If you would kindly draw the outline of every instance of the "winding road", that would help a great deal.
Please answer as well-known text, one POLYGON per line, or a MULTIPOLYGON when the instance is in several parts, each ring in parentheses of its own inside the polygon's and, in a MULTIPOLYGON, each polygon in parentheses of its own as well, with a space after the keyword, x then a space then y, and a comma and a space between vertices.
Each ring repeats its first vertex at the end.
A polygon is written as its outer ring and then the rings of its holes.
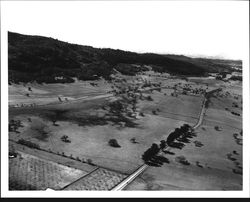
MULTIPOLYGON (((123 189, 129 184, 139 175, 146 170, 149 166, 146 164, 144 164, 141 166, 130 175, 126 178, 120 183, 110 190, 113 191, 119 191, 123 189)), ((191 127, 194 129, 197 129, 202 123, 206 109, 205 106, 205 104, 207 100, 206 96, 204 96, 204 99, 202 104, 202 108, 200 112, 199 119, 195 125, 191 127)), ((169 146, 165 147, 168 148, 168 147, 169 146)))

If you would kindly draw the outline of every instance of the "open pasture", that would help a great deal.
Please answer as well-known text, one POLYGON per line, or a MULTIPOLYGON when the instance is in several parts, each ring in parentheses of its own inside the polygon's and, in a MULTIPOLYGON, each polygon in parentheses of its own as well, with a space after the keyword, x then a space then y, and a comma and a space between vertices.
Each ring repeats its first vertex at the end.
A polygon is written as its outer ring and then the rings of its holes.
POLYGON ((156 113, 160 116, 172 119, 185 121, 193 123, 195 123, 199 117, 200 110, 202 105, 203 97, 194 96, 182 95, 178 95, 178 97, 172 96, 171 97, 171 93, 174 91, 172 90, 165 89, 160 92, 154 91, 152 92, 154 93, 149 95, 152 97, 153 101, 149 101, 145 100, 139 103, 138 105, 139 111, 141 111, 146 114, 152 114, 152 111, 156 111, 156 113))
POLYGON ((101 95, 107 93, 111 89, 109 84, 103 80, 97 80, 99 81, 87 82, 79 81, 74 83, 60 84, 61 83, 51 84, 39 84, 35 83, 22 85, 20 84, 13 84, 9 86, 9 106, 21 107, 23 105, 28 106, 32 105, 30 104, 42 105, 50 103, 57 103, 70 101, 91 96, 96 96, 101 95), (61 101, 57 98, 60 97, 61 101))
MULTIPOLYGON (((10 109, 10 119, 20 120, 23 126, 18 128, 18 132, 9 132, 9 138, 14 141, 24 139, 37 144, 44 150, 69 159, 75 159, 92 164, 100 168, 87 178, 84 178, 66 189, 103 190, 111 189, 114 184, 122 180, 123 175, 132 173, 136 169, 143 164, 142 155, 153 143, 159 144, 160 140, 165 140, 172 131, 185 123, 193 125, 198 121, 204 97, 202 94, 190 95, 184 95, 182 90, 187 86, 193 89, 213 89, 218 87, 219 83, 212 84, 204 82, 198 83, 183 79, 171 79, 161 78, 161 86, 170 87, 159 90, 142 89, 142 98, 137 100, 135 111, 137 115, 132 121, 134 125, 127 126, 121 119, 114 121, 107 106, 110 101, 109 97, 101 97, 97 99, 90 99, 98 94, 92 93, 95 87, 86 88, 85 94, 75 95, 76 91, 72 91, 72 86, 66 90, 62 85, 49 85, 46 89, 53 93, 66 91, 65 95, 70 96, 75 99, 81 95, 89 96, 90 100, 78 101, 52 105, 38 106, 31 108, 20 108, 10 109), (122 173, 120 177, 103 171, 106 167, 111 172, 116 172, 122 173), (114 147, 109 144, 110 139, 115 139, 120 147, 114 147), (69 142, 62 141, 62 136, 67 136, 69 142)), ((137 179, 126 188, 129 190, 177 190, 237 190, 242 188, 242 177, 239 173, 242 165, 242 141, 239 134, 242 127, 241 117, 234 115, 231 110, 241 114, 241 97, 234 93, 227 93, 228 89, 226 84, 223 88, 223 95, 216 95, 210 98, 210 103, 201 126, 196 131, 197 136, 182 149, 171 149, 172 155, 168 154, 163 155, 171 162, 160 167, 150 167, 137 179), (184 166, 176 159, 185 157, 190 164, 184 166)), ((140 85, 140 76, 121 76, 116 83, 111 84, 109 88, 117 91, 140 85)), ((153 76, 145 75, 153 82, 158 80, 153 76)), ((120 98, 118 93, 113 99, 120 98)), ((70 165, 69 163, 63 162, 63 164, 70 165)))
POLYGON ((154 142, 159 143, 160 140, 165 139, 170 132, 176 127, 178 127, 184 123, 183 121, 179 121, 154 115, 145 115, 147 116, 137 120, 138 127, 130 128, 107 124, 108 125, 86 126, 79 126, 78 124, 67 121, 57 121, 57 126, 53 125, 50 121, 36 116, 30 117, 32 122, 30 122, 25 118, 21 116, 17 117, 22 120, 24 127, 20 129, 21 133, 10 132, 9 138, 16 141, 22 138, 38 144, 39 144, 42 149, 51 150, 55 153, 59 152, 61 155, 62 151, 67 156, 79 157, 81 159, 91 159, 96 165, 105 167, 126 173, 130 173, 140 165, 142 164, 141 156, 146 149, 154 142), (112 147, 107 143, 111 139, 116 139, 121 147, 117 148, 112 147), (64 135, 67 135, 71 142, 67 144, 60 139, 64 135), (130 138, 135 138, 137 143, 132 143, 130 138))
POLYGON ((240 143, 242 140, 242 135, 240 135, 240 130, 234 129, 231 127, 223 126, 217 131, 214 126, 209 126, 205 123, 196 130, 196 137, 192 138, 190 143, 186 143, 182 149, 171 148, 172 155, 168 154, 163 155, 170 160, 168 164, 164 164, 160 167, 150 167, 125 189, 128 190, 242 190, 242 144, 240 143), (176 160, 181 157, 184 158, 188 161, 189 165, 182 164, 176 160), (241 139, 241 141, 236 141, 241 139))

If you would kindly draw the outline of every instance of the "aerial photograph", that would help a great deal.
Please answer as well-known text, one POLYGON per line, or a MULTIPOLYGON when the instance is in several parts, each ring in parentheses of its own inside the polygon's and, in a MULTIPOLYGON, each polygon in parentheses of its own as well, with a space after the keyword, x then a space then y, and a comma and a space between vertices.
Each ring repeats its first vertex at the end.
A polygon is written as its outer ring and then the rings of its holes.
MULTIPOLYGON (((161 2, 165 6, 151 7, 152 2, 145 2, 140 12, 137 7, 121 7, 118 2, 114 7, 83 2, 67 3, 49 2, 45 4, 33 2, 22 2, 22 6, 27 11, 19 10, 6 27, 7 58, 8 104, 8 165, 8 191, 15 191, 141 191, 243 191, 243 132, 243 83, 243 58, 239 51, 242 44, 242 26, 234 16, 228 17, 233 9, 238 10, 233 1, 224 11, 224 16, 220 15, 221 7, 191 7, 182 2, 184 8, 161 2), (191 14, 177 19, 177 8, 191 14), (63 16, 68 5, 73 6, 69 16, 63 16), (153 7, 154 16, 145 17, 153 7), (212 11, 216 17, 205 16, 212 11), (88 19, 84 17, 94 12, 88 19), (204 32, 210 32, 205 37, 204 32), (218 33, 213 32, 216 27, 218 33), (231 46, 227 45, 230 39, 231 46), (233 31, 231 26, 236 26, 233 31)), ((6 2, 6 10, 12 8, 13 14, 19 6, 6 2)))

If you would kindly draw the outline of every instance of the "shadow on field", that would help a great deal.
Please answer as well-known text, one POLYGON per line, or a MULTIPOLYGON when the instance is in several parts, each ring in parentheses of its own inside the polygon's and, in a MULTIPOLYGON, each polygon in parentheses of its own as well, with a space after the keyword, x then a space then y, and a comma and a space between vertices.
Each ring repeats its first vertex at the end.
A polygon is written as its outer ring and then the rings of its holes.
POLYGON ((168 159, 166 157, 157 155, 157 156, 152 157, 149 161, 145 162, 147 165, 156 167, 160 167, 165 163, 170 163, 168 159))
POLYGON ((54 126, 58 126, 58 124, 55 124, 56 121, 67 121, 75 123, 79 125, 80 126, 89 126, 106 125, 111 123, 111 124, 120 126, 122 125, 125 127, 136 127, 138 124, 134 122, 134 120, 129 118, 124 115, 120 114, 115 114, 115 115, 110 113, 103 115, 105 116, 92 115, 82 112, 84 113, 76 114, 70 112, 72 111, 68 110, 48 110, 41 115, 54 123, 54 126))

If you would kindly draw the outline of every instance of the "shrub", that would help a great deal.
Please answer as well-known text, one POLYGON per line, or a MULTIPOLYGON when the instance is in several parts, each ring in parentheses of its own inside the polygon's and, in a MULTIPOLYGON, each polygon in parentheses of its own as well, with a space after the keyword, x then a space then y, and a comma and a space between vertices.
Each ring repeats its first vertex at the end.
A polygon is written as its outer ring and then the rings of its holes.
POLYGON ((91 159, 87 159, 87 163, 91 165, 93 165, 93 163, 91 159))
POLYGON ((145 116, 143 112, 140 112, 139 115, 143 117, 145 116))
POLYGON ((152 112, 154 115, 158 115, 157 114, 155 110, 152 110, 152 112))
POLYGON ((121 147, 118 143, 116 139, 110 139, 108 143, 109 143, 109 145, 113 147, 118 147, 116 148, 121 147))
POLYGON ((215 126, 214 128, 216 131, 220 131, 221 129, 220 130, 219 126, 215 126))
POLYGON ((178 156, 178 158, 177 156, 175 160, 180 163, 184 165, 190 165, 190 164, 184 156, 178 156))
POLYGON ((147 95, 147 100, 149 101, 153 101, 153 98, 149 95, 148 97, 147 95))
POLYGON ((38 144, 31 142, 27 140, 21 139, 19 139, 17 143, 20 144, 24 145, 31 148, 40 149, 40 146, 38 144))
POLYGON ((62 141, 68 143, 72 142, 70 141, 68 136, 67 135, 63 135, 61 138, 62 141))
POLYGON ((240 116, 240 114, 235 112, 231 112, 233 115, 240 116))

